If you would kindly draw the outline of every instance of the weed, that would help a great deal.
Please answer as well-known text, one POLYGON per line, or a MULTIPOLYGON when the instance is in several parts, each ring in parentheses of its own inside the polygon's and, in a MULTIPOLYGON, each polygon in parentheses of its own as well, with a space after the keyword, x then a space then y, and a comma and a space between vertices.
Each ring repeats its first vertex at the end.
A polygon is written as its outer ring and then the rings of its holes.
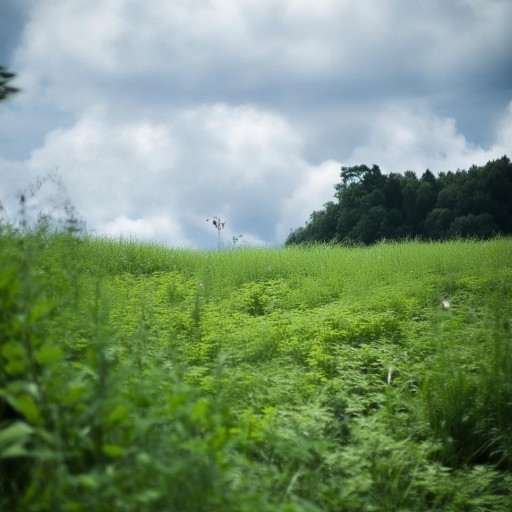
POLYGON ((88 510, 161 511, 269 511, 508 510, 512 509, 511 340, 512 243, 508 240, 381 244, 370 248, 322 246, 201 252, 122 240, 91 238, 73 222, 54 223, 47 217, 35 227, 27 217, 26 225, 1 224, 0 237, 0 509, 9 511, 88 510))

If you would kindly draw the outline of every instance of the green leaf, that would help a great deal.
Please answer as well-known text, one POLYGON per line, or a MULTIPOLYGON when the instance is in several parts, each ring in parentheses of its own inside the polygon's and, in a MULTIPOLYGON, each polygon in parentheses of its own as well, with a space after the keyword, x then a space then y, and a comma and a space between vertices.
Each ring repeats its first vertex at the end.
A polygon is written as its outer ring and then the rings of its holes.
POLYGON ((45 315, 50 312, 53 306, 49 301, 42 301, 34 306, 30 311, 29 320, 32 323, 36 321, 45 315))
POLYGON ((59 360, 63 357, 63 351, 57 347, 53 346, 54 345, 45 344, 36 351, 35 357, 38 362, 42 364, 50 364, 55 362, 59 360))
POLYGON ((203 400, 199 400, 194 404, 193 411, 193 416, 198 419, 200 419, 208 415, 208 414, 210 410, 209 404, 207 401, 203 400))
POLYGON ((29 425, 23 422, 18 421, 14 423, 8 427, 0 431, 0 443, 8 443, 22 439, 24 440, 34 432, 34 429, 29 425))
POLYGON ((4 371, 11 375, 18 375, 24 372, 26 367, 25 352, 22 346, 18 342, 14 341, 10 341, 5 343, 1 351, 1 355, 5 358, 6 362, 4 366, 4 371))
POLYGON ((81 503, 76 501, 69 501, 63 504, 63 509, 67 512, 81 512, 83 511, 83 507, 81 503))
POLYGON ((18 397, 12 401, 13 406, 32 424, 42 424, 42 418, 40 413, 39 408, 35 400, 31 396, 27 395, 23 395, 18 397))
POLYGON ((102 449, 103 453, 108 456, 114 458, 116 458, 120 456, 124 453, 124 448, 118 445, 108 444, 103 444, 102 449))
POLYGON ((88 474, 84 474, 78 476, 75 481, 77 485, 81 487, 81 488, 93 490, 99 488, 100 484, 98 477, 95 475, 88 474))
POLYGON ((136 497, 137 502, 140 503, 144 504, 148 504, 157 500, 162 497, 162 493, 159 491, 151 489, 149 489, 142 492, 139 492, 136 497))
POLYGON ((34 429, 30 425, 19 421, 0 431, 0 459, 21 457, 31 455, 31 453, 26 449, 25 445, 30 436, 34 433, 34 429))
POLYGON ((107 425, 113 425, 118 424, 122 422, 127 419, 130 413, 131 409, 129 406, 124 405, 120 405, 116 407, 108 414, 106 422, 107 425))
POLYGON ((23 457, 31 454, 25 447, 23 442, 17 442, 3 450, 0 451, 0 459, 13 458, 23 457))

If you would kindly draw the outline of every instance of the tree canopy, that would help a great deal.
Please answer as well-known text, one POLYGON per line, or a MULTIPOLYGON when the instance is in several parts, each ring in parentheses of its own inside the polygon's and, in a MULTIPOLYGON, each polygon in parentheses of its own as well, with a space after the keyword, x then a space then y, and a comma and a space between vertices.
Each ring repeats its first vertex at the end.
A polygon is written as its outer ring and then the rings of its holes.
POLYGON ((16 76, 14 73, 8 71, 4 66, 0 66, 0 101, 7 99, 11 95, 19 92, 19 89, 9 85, 10 81, 16 76))
POLYGON ((335 200, 325 204, 323 209, 312 213, 306 225, 293 231, 286 240, 285 245, 320 242, 347 242, 369 244, 385 239, 394 240, 413 238, 428 240, 440 240, 464 237, 490 238, 496 235, 512 235, 512 164, 506 155, 481 167, 473 166, 468 170, 458 170, 454 172, 440 173, 437 178, 427 169, 420 178, 413 172, 383 174, 378 166, 368 167, 364 165, 341 168, 341 182, 335 185, 335 200))

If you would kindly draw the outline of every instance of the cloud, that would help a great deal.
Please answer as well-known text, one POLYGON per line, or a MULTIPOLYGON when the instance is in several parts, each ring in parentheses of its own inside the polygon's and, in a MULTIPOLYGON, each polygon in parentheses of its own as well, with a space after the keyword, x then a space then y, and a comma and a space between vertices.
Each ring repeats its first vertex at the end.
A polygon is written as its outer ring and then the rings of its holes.
POLYGON ((279 242, 331 198, 341 165, 378 164, 385 171, 444 171, 484 163, 511 150, 511 125, 512 33, 509 29, 512 4, 501 0, 432 1, 420 4, 399 0, 315 0, 155 0, 151 2, 115 0, 23 0, 24 26, 12 63, 23 92, 2 108, 0 128, 0 168, 4 197, 39 176, 58 168, 72 201, 91 228, 103 233, 122 233, 162 240, 171 244, 216 245, 216 234, 204 219, 218 214, 227 220, 224 239, 244 233, 244 240, 255 244, 279 242))
POLYGON ((406 170, 413 170, 420 174, 428 168, 434 172, 469 168, 472 164, 481 165, 510 151, 511 109, 509 104, 508 113, 501 120, 495 137, 496 141, 489 149, 468 142, 462 133, 458 131, 455 119, 437 116, 422 106, 411 107, 407 105, 397 103, 384 106, 375 114, 366 140, 355 147, 348 159, 350 166, 362 163, 379 165, 382 170, 389 172, 402 172, 406 170))
POLYGON ((328 160, 315 165, 303 155, 304 140, 283 115, 251 105, 232 106, 225 104, 203 105, 188 109, 121 113, 105 106, 93 108, 71 127, 54 130, 25 163, 1 161, 0 171, 9 178, 11 195, 25 183, 57 168, 73 204, 86 220, 88 227, 100 234, 119 235, 155 240, 173 245, 216 246, 216 236, 206 218, 217 215, 228 221, 222 233, 224 241, 243 233, 246 244, 281 243, 291 230, 303 224, 312 212, 334 198, 334 188, 342 165, 378 164, 384 172, 402 172, 408 169, 421 173, 428 168, 435 172, 467 168, 473 164, 482 164, 505 153, 510 146, 512 130, 512 101, 497 127, 494 144, 488 149, 469 143, 457 129, 455 120, 434 115, 424 105, 390 104, 374 112, 365 136, 344 161, 328 160))
POLYGON ((181 246, 186 247, 192 244, 183 233, 180 222, 163 215, 158 215, 135 219, 131 219, 122 215, 107 223, 98 231, 98 235, 104 235, 116 238, 125 238, 139 240, 144 240, 159 243, 172 240, 174 246, 181 246))
POLYGON ((339 182, 340 178, 341 164, 335 161, 326 161, 317 166, 311 166, 304 175, 302 181, 282 203, 282 212, 277 227, 278 238, 284 241, 292 229, 295 229, 306 222, 313 211, 321 209, 325 203, 334 200, 334 185, 339 182))
MULTIPOLYGON (((512 3, 495 0, 432 1, 421 5, 401 0, 355 2, 346 0, 239 0, 126 2, 121 0, 54 0, 47 2, 25 2, 27 20, 13 64, 23 91, 15 101, 27 121, 19 128, 34 139, 60 125, 71 126, 94 106, 108 105, 110 110, 128 111, 192 109, 211 104, 251 105, 278 113, 289 121, 304 140, 305 156, 318 162, 331 159, 345 159, 372 122, 373 112, 392 102, 423 101, 436 116, 456 118, 459 130, 473 143, 487 145, 496 113, 510 101, 510 82, 512 78, 512 35, 508 22, 512 17, 512 3)), ((8 153, 28 147, 28 137, 16 138, 0 128, 8 153)))
POLYGON ((16 60, 29 90, 39 89, 57 104, 80 111, 90 98, 109 96, 115 87, 123 98, 156 94, 170 103, 190 99, 203 103, 226 101, 228 96, 239 95, 239 102, 262 101, 293 94, 314 98, 319 84, 325 94, 325 83, 336 86, 330 92, 332 101, 340 101, 340 94, 353 99, 370 89, 374 95, 402 94, 406 91, 422 92, 436 84, 463 84, 468 78, 484 82, 498 63, 512 62, 506 51, 512 41, 508 22, 512 15, 512 4, 496 0, 465 0, 458 2, 433 1, 420 5, 402 0, 352 2, 324 0, 309 2, 293 0, 214 0, 210 2, 183 0, 156 0, 149 3, 114 0, 54 0, 33 3, 16 60))
POLYGON ((512 148, 512 100, 511 100, 505 113, 502 117, 498 123, 496 133, 496 142, 492 149, 492 153, 505 154, 510 153, 510 148, 512 148))
POLYGON ((33 152, 28 164, 33 174, 47 172, 58 169, 70 191, 71 199, 80 211, 89 211, 93 220, 100 220, 106 215, 115 215, 119 210, 128 215, 137 210, 138 204, 142 199, 151 202, 153 195, 160 192, 155 187, 174 158, 174 146, 167 126, 142 120, 123 122, 111 120, 105 109, 94 108, 88 112, 71 128, 54 130, 48 134, 43 146, 33 152))
POLYGON ((294 188, 309 167, 300 157, 301 140, 284 119, 275 113, 248 105, 233 107, 221 103, 183 110, 156 113, 143 119, 138 114, 128 116, 110 111, 106 107, 90 109, 73 127, 54 130, 48 134, 42 147, 34 151, 26 164, 26 181, 57 169, 66 186, 71 200, 79 212, 83 212, 91 229, 108 233, 128 231, 134 234, 153 237, 161 230, 169 243, 184 243, 183 229, 204 232, 209 229, 204 218, 216 214, 230 218, 225 235, 244 233, 245 239, 276 241, 275 221, 279 214, 281 198, 294 188))

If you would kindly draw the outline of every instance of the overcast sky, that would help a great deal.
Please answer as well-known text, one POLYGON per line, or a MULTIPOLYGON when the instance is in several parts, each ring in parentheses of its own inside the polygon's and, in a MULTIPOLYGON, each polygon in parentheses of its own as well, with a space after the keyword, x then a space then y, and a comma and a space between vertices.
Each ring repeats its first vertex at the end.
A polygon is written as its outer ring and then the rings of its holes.
MULTIPOLYGON (((18 75, 14 83, 24 91, 0 105, 0 200, 14 218, 16 194, 48 173, 57 172, 87 228, 100 235, 134 237, 174 246, 216 248, 217 232, 205 219, 217 215, 227 221, 222 237, 226 244, 237 234, 248 244, 278 244, 333 196, 341 165, 378 164, 384 172, 464 170, 512 152, 512 0, 0 0, 0 62, 18 75)), ((34 199, 36 210, 52 190, 46 190, 34 199)))

